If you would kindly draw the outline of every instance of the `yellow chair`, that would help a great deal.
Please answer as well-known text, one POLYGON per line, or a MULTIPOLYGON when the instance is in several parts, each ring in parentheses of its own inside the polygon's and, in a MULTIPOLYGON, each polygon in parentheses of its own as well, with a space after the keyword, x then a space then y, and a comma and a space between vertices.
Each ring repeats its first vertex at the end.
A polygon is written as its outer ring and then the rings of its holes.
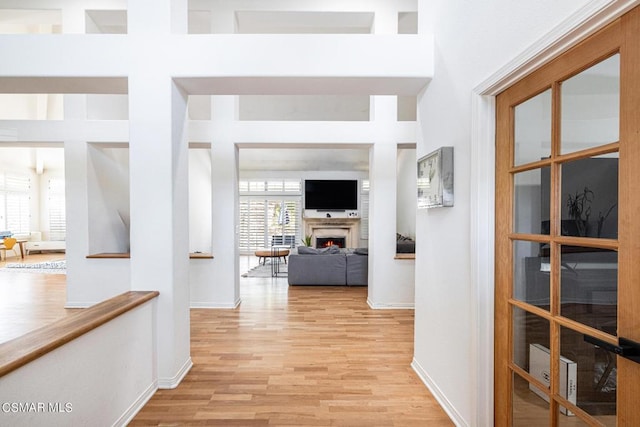
POLYGON ((16 250, 16 247, 17 241, 15 238, 7 237, 5 237, 2 245, 0 245, 0 260, 2 260, 2 253, 4 253, 4 257, 6 261, 7 256, 6 251, 11 250, 16 254, 17 258, 19 255, 16 250))

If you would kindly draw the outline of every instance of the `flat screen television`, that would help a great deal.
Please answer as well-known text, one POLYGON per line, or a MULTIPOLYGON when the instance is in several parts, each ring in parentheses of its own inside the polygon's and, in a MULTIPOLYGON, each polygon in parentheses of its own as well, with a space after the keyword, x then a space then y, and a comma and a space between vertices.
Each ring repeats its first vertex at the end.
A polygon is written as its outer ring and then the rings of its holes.
POLYGON ((329 211, 357 210, 358 202, 358 189, 357 180, 305 180, 305 209, 311 209, 329 211))

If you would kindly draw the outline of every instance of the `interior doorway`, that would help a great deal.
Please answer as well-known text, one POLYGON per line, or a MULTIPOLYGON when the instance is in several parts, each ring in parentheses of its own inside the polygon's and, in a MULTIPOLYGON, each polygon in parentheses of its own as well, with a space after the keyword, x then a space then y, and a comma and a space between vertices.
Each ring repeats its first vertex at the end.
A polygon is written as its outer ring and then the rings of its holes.
POLYGON ((615 353, 624 351, 625 339, 640 341, 640 320, 636 312, 640 292, 635 285, 640 274, 637 262, 640 250, 635 242, 640 232, 640 225, 633 217, 640 204, 640 198, 631 188, 640 178, 638 170, 640 125, 635 118, 640 99, 640 47, 636 40, 640 23, 640 12, 636 8, 553 61, 519 81, 497 97, 496 182, 495 425, 638 425, 640 412, 634 402, 640 377, 640 365, 615 353))

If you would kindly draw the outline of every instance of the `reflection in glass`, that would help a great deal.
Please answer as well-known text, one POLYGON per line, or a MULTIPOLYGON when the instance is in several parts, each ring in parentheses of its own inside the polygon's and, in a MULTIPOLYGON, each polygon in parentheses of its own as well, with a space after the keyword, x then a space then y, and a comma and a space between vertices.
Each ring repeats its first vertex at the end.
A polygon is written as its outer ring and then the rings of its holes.
POLYGON ((514 164, 518 165, 536 161, 550 156, 551 152, 551 88, 515 107, 515 139, 514 156, 515 154, 514 164))
POLYGON ((514 227, 514 232, 518 233, 535 234, 549 234, 550 195, 548 189, 545 193, 541 190, 546 186, 547 190, 549 185, 550 167, 545 167, 541 169, 535 169, 528 171, 515 174, 514 179, 514 196, 515 204, 514 227))
MULTIPOLYGON (((561 356, 566 363, 567 369, 575 369, 575 396, 576 405, 605 425, 610 426, 616 426, 616 356, 589 341, 590 337, 567 328, 561 327, 561 356)), ((570 381, 574 376, 571 372, 567 377, 566 387, 570 387, 570 381)))
POLYGON ((541 372, 532 372, 530 362, 530 355, 541 349, 549 349, 550 329, 549 321, 539 316, 516 307, 513 307, 513 351, 514 363, 540 380, 541 375, 549 375, 541 372))
POLYGON ((561 90, 561 153, 564 154, 619 141, 620 68, 620 56, 617 54, 599 63, 562 83, 561 90))
POLYGON ((562 246, 561 261, 561 315, 613 335, 617 333, 618 255, 616 251, 596 249, 583 247, 562 246))
POLYGON ((549 306, 550 286, 550 267, 549 260, 548 245, 534 242, 520 241, 514 241, 514 251, 513 294, 514 298, 548 310, 549 306))
POLYGON ((590 425, 580 419, 576 416, 567 416, 561 413, 560 411, 560 415, 558 419, 558 427, 587 427, 590 425))
POLYGON ((562 182, 561 191, 561 235, 573 236, 618 239, 618 173, 619 153, 613 153, 608 155, 572 161, 561 165, 561 178, 562 182))
POLYGON ((513 426, 518 426, 527 427, 548 425, 549 417, 549 403, 532 390, 534 390, 543 395, 543 392, 528 382, 517 374, 513 374, 513 388, 512 397, 513 401, 512 408, 513 426))

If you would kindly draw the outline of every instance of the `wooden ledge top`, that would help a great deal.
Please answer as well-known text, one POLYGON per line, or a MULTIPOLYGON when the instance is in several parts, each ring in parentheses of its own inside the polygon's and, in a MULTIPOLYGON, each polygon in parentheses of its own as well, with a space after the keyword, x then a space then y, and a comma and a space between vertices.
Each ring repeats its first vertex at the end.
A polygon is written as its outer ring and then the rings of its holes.
MULTIPOLYGON (((96 254, 91 254, 86 256, 87 259, 130 259, 130 253, 98 253, 96 254)), ((199 252, 195 253, 190 253, 189 256, 192 259, 214 259, 213 255, 209 253, 202 253, 199 252)))
POLYGON ((87 308, 71 314, 66 317, 7 342, 0 344, 0 377, 5 375, 50 352, 94 329, 158 296, 160 292, 154 291, 129 291, 87 308))
POLYGON ((130 253, 97 253, 95 254, 91 254, 86 256, 87 259, 103 259, 116 258, 129 259, 130 257, 130 253))
POLYGON ((395 257, 393 258, 398 259, 415 259, 415 253, 396 253, 395 257))
POLYGON ((189 255, 190 259, 212 259, 215 257, 210 253, 197 252, 195 253, 190 253, 189 255))

